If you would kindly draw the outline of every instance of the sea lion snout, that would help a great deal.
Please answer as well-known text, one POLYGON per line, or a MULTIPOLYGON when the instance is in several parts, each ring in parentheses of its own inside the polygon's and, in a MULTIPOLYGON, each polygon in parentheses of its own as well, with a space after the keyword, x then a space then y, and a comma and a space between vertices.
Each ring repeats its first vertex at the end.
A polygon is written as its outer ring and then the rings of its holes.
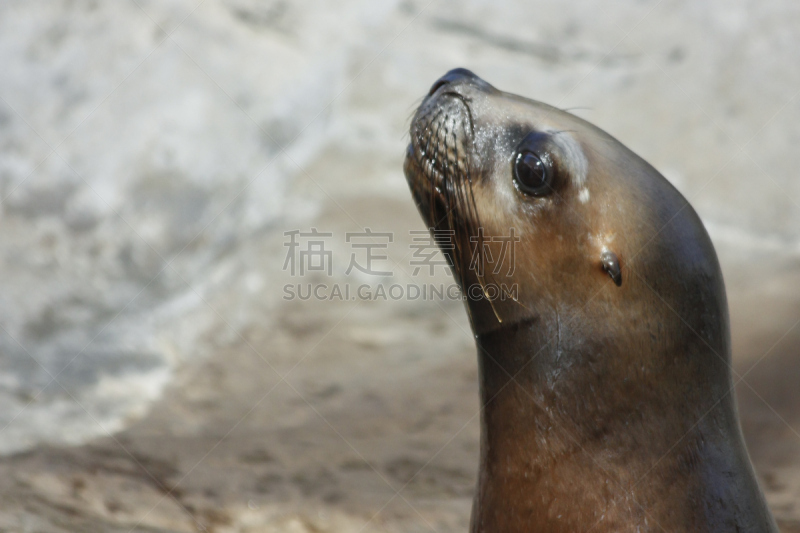
MULTIPOLYGON (((473 125, 467 99, 463 95, 467 84, 471 84, 471 79, 479 79, 464 69, 450 72, 434 84, 429 94, 416 113, 411 126, 411 142, 408 147, 406 161, 406 173, 413 190, 419 194, 433 188, 434 196, 445 202, 447 211, 454 206, 450 200, 454 199, 450 193, 463 182, 471 166, 473 125), (446 85, 447 89, 439 90, 446 85)), ((438 219, 428 221, 431 226, 435 226, 438 219)))

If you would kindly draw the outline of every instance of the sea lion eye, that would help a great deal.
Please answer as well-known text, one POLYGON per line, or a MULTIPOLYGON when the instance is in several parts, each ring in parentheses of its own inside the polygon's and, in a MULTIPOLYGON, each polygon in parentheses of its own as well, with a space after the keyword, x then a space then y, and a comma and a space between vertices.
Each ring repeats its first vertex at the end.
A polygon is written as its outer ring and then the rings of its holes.
POLYGON ((514 166, 514 178, 518 188, 525 194, 536 196, 544 196, 548 194, 552 191, 551 182, 551 177, 546 165, 539 156, 532 152, 528 151, 522 151, 517 154, 514 166))

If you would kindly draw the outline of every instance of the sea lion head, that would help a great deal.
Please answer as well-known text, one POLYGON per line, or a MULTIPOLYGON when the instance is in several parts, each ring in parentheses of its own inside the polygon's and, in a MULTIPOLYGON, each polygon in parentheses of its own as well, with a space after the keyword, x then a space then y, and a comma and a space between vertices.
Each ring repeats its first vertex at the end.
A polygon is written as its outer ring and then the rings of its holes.
POLYGON ((442 247, 467 300, 472 326, 476 334, 560 313, 603 316, 622 313, 635 319, 640 312, 652 313, 651 299, 662 298, 679 313, 685 310, 688 292, 694 301, 700 293, 720 313, 710 321, 728 320, 716 255, 699 218, 683 197, 650 165, 602 130, 571 114, 548 105, 499 90, 466 69, 454 69, 434 83, 412 120, 404 169, 412 194, 426 224, 435 231, 440 244, 450 238, 453 244, 442 247))

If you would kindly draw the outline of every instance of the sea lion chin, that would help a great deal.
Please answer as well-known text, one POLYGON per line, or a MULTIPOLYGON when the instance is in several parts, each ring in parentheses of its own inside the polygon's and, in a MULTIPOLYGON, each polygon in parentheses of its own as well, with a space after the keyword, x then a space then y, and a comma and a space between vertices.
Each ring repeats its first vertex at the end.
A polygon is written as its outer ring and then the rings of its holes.
POLYGON ((471 532, 682 531, 777 531, 749 461, 738 420, 731 377, 729 320, 724 285, 715 250, 696 212, 655 169, 602 130, 562 110, 498 90, 466 69, 455 69, 436 81, 413 117, 404 168, 413 197, 426 224, 439 236, 449 235, 450 245, 441 247, 463 292, 478 351, 482 408, 480 466, 471 523, 471 532))

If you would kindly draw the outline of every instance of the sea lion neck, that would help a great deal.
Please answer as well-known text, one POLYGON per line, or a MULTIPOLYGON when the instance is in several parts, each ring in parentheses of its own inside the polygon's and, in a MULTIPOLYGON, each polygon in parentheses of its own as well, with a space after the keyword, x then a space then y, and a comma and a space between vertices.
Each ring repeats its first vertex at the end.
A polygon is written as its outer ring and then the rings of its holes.
MULTIPOLYGON (((536 517, 538 531, 661 531, 726 531, 725 524, 751 514, 762 520, 757 531, 770 531, 769 516, 753 476, 740 431, 733 396, 716 392, 728 386, 725 369, 717 366, 717 375, 709 369, 675 363, 683 354, 671 354, 649 347, 634 355, 638 358, 660 360, 666 364, 636 365, 617 346, 585 337, 559 317, 536 317, 477 336, 481 406, 480 469, 472 532, 529 531, 529 517, 536 517), (718 383, 701 383, 697 376, 704 376, 718 383)), ((696 357, 714 358, 708 347, 696 357)))

